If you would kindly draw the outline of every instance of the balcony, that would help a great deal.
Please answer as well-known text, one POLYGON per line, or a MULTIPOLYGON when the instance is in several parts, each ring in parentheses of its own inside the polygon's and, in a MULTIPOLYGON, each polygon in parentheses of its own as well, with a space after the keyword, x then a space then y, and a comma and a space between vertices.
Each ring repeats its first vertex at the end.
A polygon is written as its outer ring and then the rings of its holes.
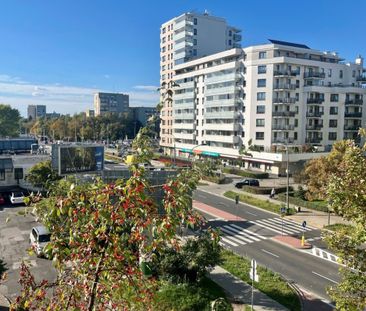
POLYGON ((273 117, 293 117, 295 116, 295 112, 293 111, 273 111, 272 114, 273 117))
POLYGON ((195 140, 195 136, 197 136, 193 133, 174 133, 174 138, 177 139, 182 139, 195 140))
POLYGON ((315 111, 313 112, 308 112, 306 113, 306 117, 311 118, 321 118, 324 114, 324 112, 322 111, 315 111))
POLYGON ((311 79, 315 78, 320 79, 324 79, 325 77, 325 73, 317 72, 305 72, 304 75, 304 79, 311 79))
POLYGON ((188 99, 192 98, 192 100, 195 96, 195 95, 194 91, 189 91, 191 92, 186 92, 178 94, 174 94, 173 99, 176 100, 184 99, 188 99))
POLYGON ((188 19, 184 19, 175 23, 174 28, 175 32, 177 32, 182 28, 184 27, 187 28, 193 27, 193 21, 188 19))
POLYGON ((239 112, 230 110, 231 111, 219 111, 205 112, 204 117, 206 119, 234 119, 240 116, 240 114, 239 112))
POLYGON ((296 102, 296 98, 274 98, 273 101, 274 104, 292 104, 296 102))
POLYGON ((289 144, 294 143, 294 138, 274 138, 273 140, 272 138, 272 143, 277 144, 289 144))
POLYGON ((283 76, 287 77, 292 76, 296 76, 300 74, 300 72, 299 71, 295 71, 281 70, 278 70, 274 71, 274 76, 283 76))
POLYGON ((205 123, 204 125, 204 129, 207 130, 214 130, 231 131, 238 131, 243 129, 239 123, 205 123))
POLYGON ((357 82, 366 82, 366 76, 358 76, 356 79, 357 82))
POLYGON ((361 126, 362 125, 344 125, 344 130, 347 131, 358 131, 361 126))
POLYGON ((229 136, 223 135, 210 135, 206 134, 203 136, 203 140, 207 142, 208 141, 222 142, 225 143, 235 144, 239 143, 239 138, 238 136, 230 135, 229 136))
POLYGON ((362 118, 362 112, 346 112, 345 115, 346 118, 362 118))
POLYGON ((305 139, 306 144, 307 143, 318 144, 322 141, 322 137, 313 137, 309 138, 309 137, 305 139))
POLYGON ((296 89, 296 85, 292 84, 275 84, 273 88, 273 89, 278 90, 294 90, 296 89))
POLYGON ((272 125, 272 130, 276 131, 289 130, 294 130, 294 125, 272 125))
POLYGON ((307 124, 306 126, 306 130, 312 130, 317 131, 322 129, 323 128, 323 124, 315 124, 311 125, 307 124))
POLYGON ((208 77, 205 78, 205 83, 206 85, 212 83, 228 81, 233 81, 239 78, 240 77, 237 73, 233 72, 231 73, 225 74, 212 76, 208 77))
POLYGON ((173 115, 175 120, 185 119, 194 120, 195 118, 195 113, 193 112, 189 113, 176 113, 173 115))
POLYGON ((236 92, 237 88, 234 86, 228 86, 226 87, 206 89, 205 94, 206 96, 210 95, 227 94, 232 94, 236 92))
POLYGON ((173 129, 191 130, 195 130, 196 126, 196 124, 194 123, 174 123, 173 125, 173 129))
POLYGON ((322 104, 324 102, 324 98, 308 98, 307 100, 307 104, 322 104))
POLYGON ((361 99, 355 99, 353 100, 347 100, 345 101, 345 105, 356 106, 362 106, 363 104, 363 100, 361 99))
POLYGON ((193 43, 187 40, 183 41, 174 45, 176 46, 174 48, 177 50, 188 47, 192 47, 193 45, 193 43))
POLYGON ((207 107, 221 107, 226 106, 224 107, 232 106, 234 107, 240 105, 238 104, 242 104, 237 100, 239 99, 226 99, 222 100, 217 100, 209 101, 205 101, 204 106, 207 107))

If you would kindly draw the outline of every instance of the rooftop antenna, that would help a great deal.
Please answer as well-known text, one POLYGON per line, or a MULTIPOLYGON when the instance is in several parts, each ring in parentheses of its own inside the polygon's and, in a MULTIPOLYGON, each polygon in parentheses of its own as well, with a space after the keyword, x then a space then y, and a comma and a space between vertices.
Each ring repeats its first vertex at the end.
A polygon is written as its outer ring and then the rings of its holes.
POLYGON ((204 11, 204 14, 202 15, 207 16, 209 15, 209 12, 206 8, 204 11))

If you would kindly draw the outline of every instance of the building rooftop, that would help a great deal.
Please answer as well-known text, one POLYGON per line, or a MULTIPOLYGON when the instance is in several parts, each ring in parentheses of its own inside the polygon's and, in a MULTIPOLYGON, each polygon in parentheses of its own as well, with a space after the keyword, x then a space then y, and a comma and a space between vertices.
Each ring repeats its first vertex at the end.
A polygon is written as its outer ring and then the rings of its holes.
POLYGON ((295 47, 299 48, 308 49, 312 49, 306 45, 302 44, 294 43, 283 41, 271 39, 268 39, 271 43, 276 44, 287 46, 295 47))

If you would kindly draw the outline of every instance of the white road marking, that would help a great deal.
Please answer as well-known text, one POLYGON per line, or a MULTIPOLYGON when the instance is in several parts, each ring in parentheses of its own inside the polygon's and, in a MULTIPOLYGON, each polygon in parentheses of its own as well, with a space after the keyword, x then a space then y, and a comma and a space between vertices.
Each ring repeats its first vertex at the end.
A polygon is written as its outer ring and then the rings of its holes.
POLYGON ((239 246, 239 245, 235 243, 224 237, 221 237, 221 241, 222 240, 227 243, 233 246, 237 246, 235 247, 239 246))
POLYGON ((312 271, 312 273, 327 280, 332 282, 336 284, 337 284, 339 283, 331 279, 316 272, 312 271))
POLYGON ((262 251, 277 258, 279 258, 279 256, 268 251, 264 249, 261 249, 262 251))
POLYGON ((239 230, 235 228, 233 228, 230 226, 225 226, 227 229, 235 233, 236 234, 242 235, 246 237, 255 241, 260 241, 260 239, 245 232, 243 231, 245 230, 239 230))
POLYGON ((245 211, 246 213, 251 215, 254 216, 259 216, 256 214, 252 213, 248 211, 245 211))
MULTIPOLYGON (((249 243, 253 242, 253 241, 247 238, 243 237, 239 235, 236 235, 236 233, 232 231, 227 228, 224 228, 228 226, 226 226, 219 229, 223 230, 222 231, 230 235, 229 237, 231 237, 231 235, 234 239, 235 237, 235 241, 237 241, 237 239, 242 240, 247 243, 249 243)), ((227 237, 229 236, 225 236, 227 237)))
POLYGON ((267 237, 261 235, 251 231, 247 229, 245 229, 241 227, 234 224, 231 224, 231 227, 233 227, 243 231, 247 232, 251 235, 257 236, 258 237, 262 239, 267 239, 267 237))

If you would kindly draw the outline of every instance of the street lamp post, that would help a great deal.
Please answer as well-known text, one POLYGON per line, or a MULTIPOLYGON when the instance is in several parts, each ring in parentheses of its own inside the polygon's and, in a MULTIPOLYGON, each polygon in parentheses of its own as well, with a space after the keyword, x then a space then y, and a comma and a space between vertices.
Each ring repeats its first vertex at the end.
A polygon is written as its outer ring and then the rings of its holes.
POLYGON ((289 211, 289 155, 288 144, 286 140, 286 170, 287 178, 286 195, 286 202, 287 214, 289 211))

